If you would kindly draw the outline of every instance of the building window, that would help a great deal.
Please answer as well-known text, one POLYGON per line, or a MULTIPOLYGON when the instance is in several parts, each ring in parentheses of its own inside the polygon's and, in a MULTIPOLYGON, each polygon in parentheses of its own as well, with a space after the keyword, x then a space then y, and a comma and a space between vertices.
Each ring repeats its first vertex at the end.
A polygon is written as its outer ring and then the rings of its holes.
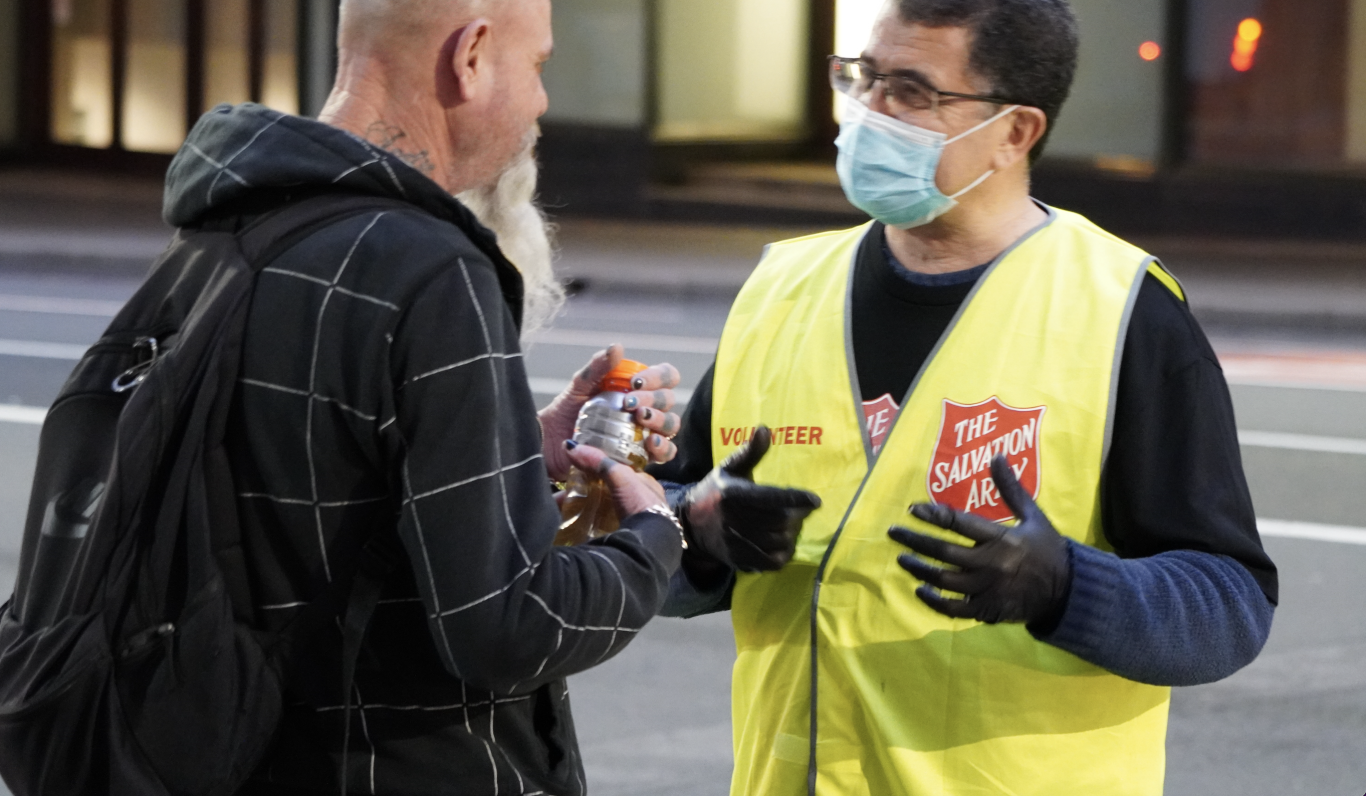
POLYGON ((123 98, 121 140, 123 148, 134 151, 173 153, 178 149, 186 134, 186 77, 185 4, 180 0, 127 0, 127 34, 126 65, 123 72, 123 98))
POLYGON ((258 101, 267 106, 291 114, 299 114, 298 18, 299 14, 297 0, 265 0, 263 12, 263 42, 262 85, 258 101))
POLYGON ((51 130, 53 140, 59 143, 101 148, 110 146, 113 139, 113 96, 111 36, 111 5, 109 0, 54 0, 52 7, 53 40, 51 70, 52 78, 51 130))
POLYGON ((298 18, 300 0, 51 0, 51 139, 55 144, 169 154, 180 146, 188 127, 202 112, 218 104, 255 101, 288 113, 299 112, 298 18))
POLYGON ((1366 160, 1366 66, 1366 0, 1320 0, 1308 5, 1302 0, 1191 0, 1189 26, 1190 52, 1186 67, 1190 93, 1189 156, 1196 163, 1250 167, 1322 167, 1366 160))
POLYGON ((654 137, 661 142, 706 141, 796 141, 806 137, 809 0, 661 0, 657 6, 658 76, 658 119, 654 137))

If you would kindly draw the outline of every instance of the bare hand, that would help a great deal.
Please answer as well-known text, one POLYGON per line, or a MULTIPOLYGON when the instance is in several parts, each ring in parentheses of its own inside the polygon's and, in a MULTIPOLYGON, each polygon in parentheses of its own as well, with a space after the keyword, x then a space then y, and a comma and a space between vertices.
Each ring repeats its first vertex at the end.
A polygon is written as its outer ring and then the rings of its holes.
MULTIPOLYGON (((572 437, 575 423, 584 404, 598 393, 602 379, 625 357, 622 345, 615 345, 597 353, 574 377, 569 386, 538 414, 543 434, 543 453, 550 478, 560 481, 567 479, 571 462, 563 443, 572 437)), ((633 412, 635 423, 650 432, 644 440, 645 451, 652 462, 661 463, 671 460, 678 452, 671 438, 678 433, 681 423, 679 416, 672 412, 675 401, 674 390, 681 378, 675 366, 665 363, 653 366, 638 374, 633 381, 634 391, 627 395, 626 407, 633 412)))
POLYGON ((613 460, 600 450, 588 445, 580 445, 570 448, 566 445, 564 449, 570 463, 586 473, 596 473, 609 485, 619 517, 623 518, 653 507, 668 507, 663 487, 652 477, 613 460))

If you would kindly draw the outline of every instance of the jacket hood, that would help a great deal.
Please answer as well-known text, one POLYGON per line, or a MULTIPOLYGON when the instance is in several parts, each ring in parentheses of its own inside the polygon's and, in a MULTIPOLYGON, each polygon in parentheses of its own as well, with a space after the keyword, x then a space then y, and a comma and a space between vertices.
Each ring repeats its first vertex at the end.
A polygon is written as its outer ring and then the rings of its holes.
POLYGON ((222 105, 202 116, 169 166, 163 198, 163 218, 174 227, 196 227, 209 213, 222 212, 248 215, 268 209, 301 194, 329 191, 374 195, 408 202, 438 219, 454 224, 491 260, 516 323, 520 329, 524 286, 517 268, 502 254, 495 236, 467 208, 436 183, 395 156, 343 130, 316 121, 281 113, 255 104, 222 105))
POLYGON ((177 227, 196 225, 207 213, 265 196, 290 191, 327 189, 383 196, 410 202, 434 215, 468 229, 483 229, 468 211, 439 185, 395 156, 343 130, 314 120, 283 114, 256 104, 218 106, 200 119, 171 163, 165 186, 163 216, 168 223, 177 227))

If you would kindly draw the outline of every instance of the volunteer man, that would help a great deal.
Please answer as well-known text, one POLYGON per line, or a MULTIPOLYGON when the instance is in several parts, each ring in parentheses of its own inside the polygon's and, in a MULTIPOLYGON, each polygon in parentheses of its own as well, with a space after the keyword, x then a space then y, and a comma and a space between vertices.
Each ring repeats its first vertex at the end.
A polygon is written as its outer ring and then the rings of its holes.
POLYGON ((1030 199, 1028 174, 1069 91, 1076 65, 1077 26, 1065 0, 890 0, 859 58, 831 58, 831 84, 845 96, 837 172, 851 201, 875 219, 870 225, 771 245, 733 307, 715 361, 685 415, 678 460, 659 474, 690 487, 674 494, 689 528, 747 529, 764 551, 693 546, 666 610, 683 615, 730 606, 739 651, 734 673, 735 795, 1159 794, 1162 790, 1169 687, 1217 681, 1253 660, 1267 638, 1277 595, 1276 571, 1262 549, 1241 464, 1230 397, 1214 354, 1188 309, 1180 286, 1151 256, 1076 216, 1030 199), (806 518, 797 497, 818 494, 823 506, 806 518))

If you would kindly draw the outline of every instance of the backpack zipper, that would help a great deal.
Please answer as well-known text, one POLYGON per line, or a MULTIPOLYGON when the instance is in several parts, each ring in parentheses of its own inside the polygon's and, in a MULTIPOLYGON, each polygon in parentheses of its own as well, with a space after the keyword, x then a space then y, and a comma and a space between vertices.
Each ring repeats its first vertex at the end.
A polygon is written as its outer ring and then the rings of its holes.
POLYGON ((111 387, 114 393, 121 394, 133 389, 142 383, 146 378, 151 369, 161 357, 161 351, 157 338, 149 336, 139 338, 134 342, 132 347, 135 353, 140 349, 147 348, 151 354, 148 358, 129 368, 113 380, 111 387))

